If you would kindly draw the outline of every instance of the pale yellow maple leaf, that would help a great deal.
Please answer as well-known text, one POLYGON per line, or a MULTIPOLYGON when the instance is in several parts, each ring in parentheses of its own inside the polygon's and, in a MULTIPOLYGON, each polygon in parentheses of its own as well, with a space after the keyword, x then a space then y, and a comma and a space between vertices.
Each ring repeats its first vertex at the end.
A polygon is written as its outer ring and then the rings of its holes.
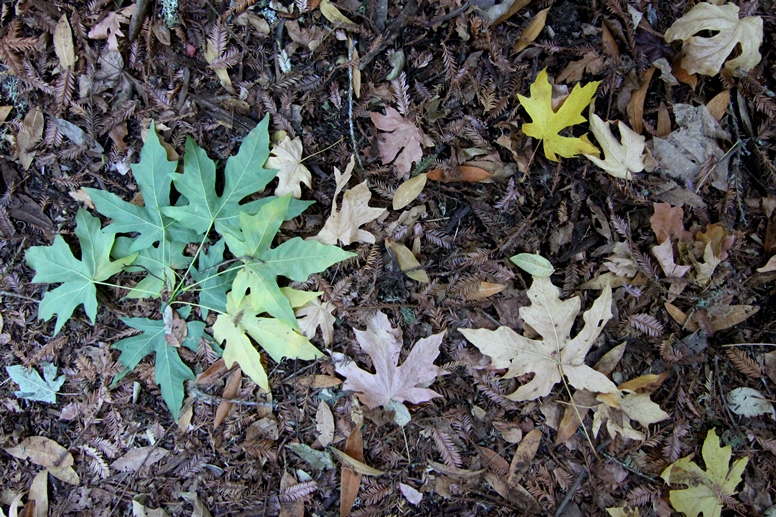
POLYGON ((301 331, 307 338, 311 339, 315 334, 317 329, 320 328, 325 346, 331 344, 333 340, 333 326, 336 319, 333 313, 335 306, 331 301, 323 302, 317 297, 295 310, 301 331))
POLYGON ((227 295, 226 313, 219 314, 213 327, 214 338, 224 347, 223 357, 226 367, 230 368, 236 362, 247 376, 266 391, 270 391, 269 382, 265 371, 261 363, 261 356, 248 337, 255 339, 274 361, 278 362, 287 357, 309 360, 315 359, 323 355, 309 341, 306 337, 298 333, 286 323, 276 318, 261 318, 252 308, 249 297, 245 297, 238 305, 235 300, 234 291, 227 295))
POLYGON ((461 333, 483 353, 490 356, 493 368, 509 368, 503 378, 511 378, 533 372, 534 378, 506 398, 518 401, 531 400, 548 395, 555 384, 561 382, 565 375, 569 384, 577 388, 599 393, 617 393, 617 388, 611 380, 584 363, 585 356, 611 317, 612 291, 608 281, 590 309, 583 314, 584 328, 572 339, 570 333, 581 306, 579 296, 561 301, 558 288, 552 284, 549 277, 535 277, 527 293, 532 305, 519 308, 520 317, 544 339, 534 339, 523 337, 511 329, 503 326, 494 331, 483 329, 460 329, 461 333))
POLYGON ((740 70, 746 72, 755 67, 761 59, 759 48, 763 41, 763 19, 758 16, 747 17, 739 19, 739 7, 732 3, 716 5, 705 1, 696 5, 686 14, 675 21, 665 34, 665 40, 669 42, 679 39, 684 41, 684 55, 680 65, 690 74, 695 73, 711 76, 718 74, 723 64, 725 68, 735 75, 741 75, 740 70), (729 56, 740 43, 741 53, 736 57, 726 61, 729 56), (712 31, 717 33, 710 37, 694 36, 703 31, 712 31))
POLYGON ((585 156, 599 167, 614 177, 632 180, 632 173, 642 172, 645 167, 645 138, 634 131, 621 121, 618 122, 620 137, 619 143, 610 129, 609 124, 593 113, 590 119, 591 131, 604 151, 605 161, 592 154, 585 154, 585 156))
POLYGON ((405 118, 395 109, 387 106, 385 115, 374 112, 370 113, 371 118, 376 127, 382 131, 378 138, 378 148, 382 163, 387 164, 395 160, 394 165, 399 178, 410 172, 413 163, 421 160, 423 156, 422 146, 426 137, 412 120, 405 118))
POLYGON ((531 118, 532 122, 523 124, 522 129, 526 135, 542 140, 545 157, 553 161, 558 161, 556 154, 568 158, 585 153, 598 156, 598 150, 588 139, 586 134, 578 138, 561 136, 559 132, 567 127, 586 122, 585 117, 581 114, 582 110, 588 106, 600 82, 591 82, 583 87, 576 85, 557 111, 552 109, 552 89, 545 69, 539 74, 530 88, 531 97, 527 97, 517 94, 518 99, 531 118))
POLYGON ((714 428, 708 431, 702 450, 702 454, 707 470, 702 470, 689 456, 672 463, 662 472, 661 477, 668 484, 684 484, 690 488, 678 490, 671 490, 669 495, 671 504, 674 509, 690 517, 697 517, 700 513, 707 517, 720 517, 724 502, 724 497, 734 496, 736 487, 742 480, 742 474, 748 462, 747 457, 736 460, 730 467, 732 452, 731 446, 721 447, 714 428))
POLYGON ((301 183, 311 188, 312 174, 302 162, 303 145, 300 137, 292 139, 286 135, 272 150, 270 156, 267 160, 265 167, 279 170, 277 174, 279 182, 274 192, 274 196, 281 197, 290 193, 295 199, 300 199, 302 194, 301 183))

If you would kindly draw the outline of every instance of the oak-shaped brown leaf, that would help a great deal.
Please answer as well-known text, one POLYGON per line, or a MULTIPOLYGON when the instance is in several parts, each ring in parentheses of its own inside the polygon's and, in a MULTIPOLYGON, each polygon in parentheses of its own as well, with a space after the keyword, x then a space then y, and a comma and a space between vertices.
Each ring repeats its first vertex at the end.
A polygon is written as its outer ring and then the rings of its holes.
POLYGON ((415 345, 401 366, 397 365, 402 345, 402 329, 391 327, 388 317, 380 311, 369 317, 366 330, 355 330, 356 339, 362 350, 371 357, 375 373, 370 373, 358 367, 354 361, 339 353, 332 353, 336 366, 337 373, 346 377, 342 389, 355 391, 362 403, 372 408, 381 406, 394 411, 402 402, 421 403, 441 395, 423 386, 432 383, 438 375, 443 373, 441 369, 433 364, 439 353, 439 347, 444 336, 444 332, 420 339, 415 345))
POLYGON ((583 363, 587 353, 612 315, 611 310, 612 294, 611 287, 607 281, 600 296, 583 316, 585 323, 583 328, 573 339, 569 335, 582 305, 578 296, 562 301, 559 296, 559 289, 551 283, 550 278, 534 276, 532 285, 527 293, 532 305, 518 309, 522 319, 544 339, 535 339, 524 337, 504 325, 493 331, 486 329, 459 329, 461 333, 483 353, 490 356, 493 368, 509 368, 503 378, 511 378, 530 373, 536 374, 532 380, 507 397, 515 401, 532 400, 548 395, 555 384, 561 382, 564 376, 568 379, 568 383, 576 388, 599 393, 617 393, 617 387, 604 375, 583 363))
POLYGON ((425 136, 412 120, 404 118, 398 111, 387 106, 385 115, 374 112, 370 113, 371 119, 377 128, 383 131, 378 138, 378 147, 381 161, 386 165, 395 159, 394 164, 396 168, 397 176, 401 177, 410 172, 413 163, 421 160, 423 156, 422 145, 425 136))

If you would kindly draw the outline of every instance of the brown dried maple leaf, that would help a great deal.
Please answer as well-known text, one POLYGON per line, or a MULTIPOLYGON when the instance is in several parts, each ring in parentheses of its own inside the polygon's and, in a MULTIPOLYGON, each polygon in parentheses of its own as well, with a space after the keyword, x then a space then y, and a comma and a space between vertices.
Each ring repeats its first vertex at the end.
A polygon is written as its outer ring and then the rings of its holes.
POLYGON ((415 345, 401 366, 397 366, 402 345, 402 329, 391 327, 388 317, 380 311, 368 318, 366 331, 355 330, 356 338, 362 350, 371 356, 375 372, 374 374, 364 371, 343 354, 332 352, 337 373, 347 377, 342 389, 355 391, 362 403, 372 408, 382 406, 390 410, 394 410, 405 401, 417 404, 441 396, 428 388, 417 386, 429 384, 443 371, 433 363, 439 353, 439 347, 444 336, 444 331, 419 340, 415 345))
POLYGON ((376 127, 384 132, 378 138, 378 147, 381 161, 386 165, 395 159, 394 164, 396 168, 397 176, 401 177, 410 172, 413 163, 421 160, 423 156, 422 146, 425 137, 422 131, 417 127, 413 121, 405 118, 394 108, 387 107, 385 115, 374 112, 370 113, 371 118, 376 127))

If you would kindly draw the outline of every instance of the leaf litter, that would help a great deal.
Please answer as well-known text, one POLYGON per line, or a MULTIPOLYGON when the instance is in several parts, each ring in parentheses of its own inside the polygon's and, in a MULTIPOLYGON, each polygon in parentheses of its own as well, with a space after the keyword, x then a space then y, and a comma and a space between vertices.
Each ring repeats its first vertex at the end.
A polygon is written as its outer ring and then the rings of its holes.
POLYGON ((60 444, 54 466, 6 454, 1 511, 54 511, 59 514, 222 515, 235 513, 226 501, 239 500, 246 511, 271 515, 327 512, 360 514, 391 508, 416 516, 466 507, 478 515, 568 513, 626 515, 770 512, 766 483, 775 451, 768 383, 775 378, 767 307, 776 241, 774 210, 772 60, 760 40, 775 29, 766 4, 699 3, 661 12, 607 2, 587 9, 569 2, 535 6, 521 0, 467 11, 452 3, 379 3, 366 12, 345 1, 273 3, 270 9, 225 3, 207 17, 189 3, 164 2, 159 13, 95 2, 75 11, 60 3, 21 3, 3 16, 0 59, 9 71, 0 83, 0 109, 5 125, 0 232, 3 366, 40 372, 41 402, 20 377, 0 381, 0 437, 11 452, 34 436, 60 444), (391 373, 412 371, 414 350, 431 338, 440 341, 397 393, 388 379, 376 382, 378 358, 361 349, 357 333, 379 312, 402 332, 391 373), (521 344, 532 343, 555 382, 541 398, 517 401, 514 394, 537 379, 537 372, 509 369, 528 360, 521 346, 495 361, 459 333, 492 331, 508 326, 521 344), (530 323, 539 282, 556 312, 577 297, 566 335, 549 339, 530 323), (58 242, 48 264, 61 272, 38 284, 24 259, 58 242), (330 264, 310 257, 301 242, 339 246, 349 252, 330 264), (114 462, 139 450, 124 492, 111 483, 114 462), (705 433, 714 426, 736 461, 718 462, 705 433), (527 274, 512 267, 509 259, 523 254, 550 259, 527 274), (580 337, 593 335, 572 360, 548 360, 580 337), (336 370, 344 363, 372 382, 371 391, 336 370), (82 284, 86 295, 57 301, 49 293, 82 284), (698 509, 678 495, 682 484, 707 503, 698 509), (415 403, 400 394, 415 389, 430 397, 415 403), (288 250, 297 265, 275 260, 288 250), (47 474, 58 473, 78 485, 61 483, 47 474), (659 475, 675 465, 669 486, 659 475), (704 471, 682 462, 693 454, 704 471), (379 391, 384 405, 367 405, 379 391), (285 214, 276 200, 289 194, 285 214))

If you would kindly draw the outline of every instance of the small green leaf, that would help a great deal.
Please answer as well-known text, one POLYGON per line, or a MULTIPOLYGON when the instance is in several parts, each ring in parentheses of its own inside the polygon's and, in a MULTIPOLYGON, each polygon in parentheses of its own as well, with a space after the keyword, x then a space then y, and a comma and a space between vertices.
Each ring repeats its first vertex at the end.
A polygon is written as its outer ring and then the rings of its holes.
POLYGON ((56 403, 56 396, 58 391, 66 380, 65 376, 56 377, 57 371, 57 367, 51 363, 44 362, 43 365, 44 380, 36 370, 26 368, 21 365, 7 366, 6 370, 13 381, 21 388, 15 392, 16 397, 25 399, 50 403, 56 403))
POLYGON ((545 258, 538 254, 521 253, 509 258, 513 263, 534 277, 539 278, 549 277, 553 274, 555 270, 551 263, 545 258))
POLYGON ((119 272, 127 265, 133 262, 137 254, 126 256, 115 261, 110 261, 110 252, 115 238, 110 232, 101 229, 99 219, 90 215, 86 210, 79 209, 76 218, 77 224, 75 232, 81 246, 81 260, 76 259, 68 245, 60 235, 56 236, 52 246, 37 246, 30 248, 26 254, 26 263, 37 272, 31 282, 38 283, 62 283, 62 285, 45 293, 38 309, 38 319, 47 320, 57 314, 55 334, 59 332, 64 324, 70 317, 77 306, 83 304, 86 313, 93 324, 97 313, 96 284, 119 272))
MULTIPOLYGON (((155 381, 160 387, 163 398, 174 419, 177 420, 185 394, 183 381, 195 379, 191 369, 183 363, 175 347, 168 344, 165 338, 165 326, 163 320, 153 320, 146 318, 121 318, 125 324, 143 332, 138 335, 123 339, 113 345, 113 348, 121 351, 119 361, 126 370, 114 379, 112 386, 116 384, 125 374, 134 369, 141 360, 151 353, 155 353, 155 381)), ((189 322, 188 334, 197 334, 201 329, 191 327, 198 322, 189 322)))

